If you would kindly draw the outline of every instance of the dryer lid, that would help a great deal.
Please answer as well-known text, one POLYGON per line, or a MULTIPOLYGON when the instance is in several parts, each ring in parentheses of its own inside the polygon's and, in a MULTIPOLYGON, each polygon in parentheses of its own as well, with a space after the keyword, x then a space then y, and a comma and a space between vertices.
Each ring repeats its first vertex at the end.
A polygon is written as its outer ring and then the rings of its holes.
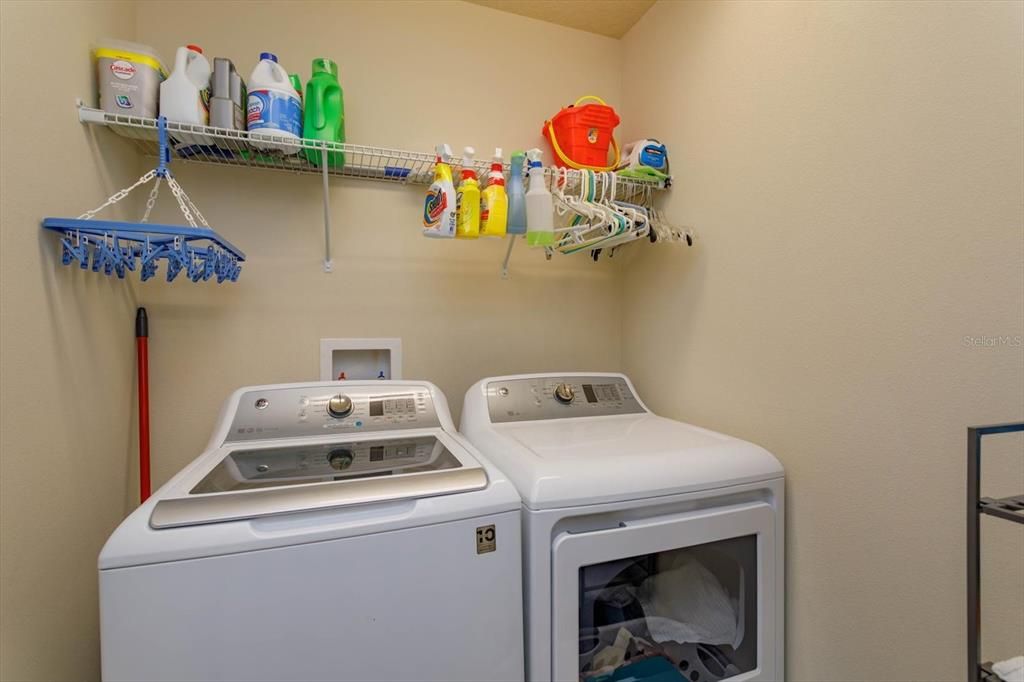
POLYGON ((516 485, 526 504, 533 509, 555 508, 652 497, 711 489, 781 477, 784 469, 774 456, 757 445, 685 423, 645 413, 641 414, 498 424, 491 427, 497 438, 487 443, 470 438, 516 485))
POLYGON ((479 462, 441 430, 431 430, 373 437, 320 439, 316 441, 233 445, 221 448, 222 456, 202 474, 197 482, 186 484, 179 494, 158 500, 149 519, 153 528, 193 525, 409 498, 418 498, 477 490, 487 486, 487 475, 479 462))

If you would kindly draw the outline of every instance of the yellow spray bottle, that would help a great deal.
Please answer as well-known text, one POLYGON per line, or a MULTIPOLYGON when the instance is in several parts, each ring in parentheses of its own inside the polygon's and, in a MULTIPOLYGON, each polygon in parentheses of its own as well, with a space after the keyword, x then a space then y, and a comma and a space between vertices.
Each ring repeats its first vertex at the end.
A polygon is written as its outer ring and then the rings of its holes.
POLYGON ((481 223, 480 236, 499 237, 505 237, 508 209, 508 197, 506 193, 503 171, 503 157, 501 148, 496 148, 495 152, 487 178, 487 184, 482 193, 482 198, 480 219, 481 223))
POLYGON ((443 238, 451 238, 455 236, 457 218, 456 203, 456 192, 453 182, 452 173, 450 165, 451 153, 450 146, 446 145, 437 145, 437 152, 434 181, 426 193, 424 204, 423 221, 423 234, 428 237, 443 238))
POLYGON ((456 237, 463 239, 475 239, 479 237, 480 229, 480 190, 473 158, 475 151, 472 147, 465 147, 464 154, 461 181, 457 190, 457 212, 456 237))

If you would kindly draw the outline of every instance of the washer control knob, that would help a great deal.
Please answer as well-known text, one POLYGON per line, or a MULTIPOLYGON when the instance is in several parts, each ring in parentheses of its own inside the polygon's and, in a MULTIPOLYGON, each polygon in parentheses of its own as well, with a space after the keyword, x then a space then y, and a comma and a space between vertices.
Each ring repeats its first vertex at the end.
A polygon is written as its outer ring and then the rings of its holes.
POLYGON ((350 450, 343 449, 331 451, 328 457, 328 463, 333 469, 341 471, 350 467, 353 461, 353 456, 350 450))
POLYGON ((561 383, 554 389, 554 396, 557 401, 563 404, 567 404, 572 403, 575 397, 575 392, 572 386, 567 383, 561 383))
POLYGON ((327 408, 328 413, 335 418, 343 418, 352 413, 354 406, 353 401, 347 395, 339 394, 330 398, 327 408))

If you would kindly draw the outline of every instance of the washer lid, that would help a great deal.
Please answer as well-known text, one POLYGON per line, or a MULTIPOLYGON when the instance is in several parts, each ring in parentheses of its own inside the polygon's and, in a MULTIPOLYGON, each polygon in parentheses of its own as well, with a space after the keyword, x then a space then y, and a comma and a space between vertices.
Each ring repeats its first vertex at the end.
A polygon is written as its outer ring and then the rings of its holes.
POLYGON ((150 527, 157 528, 192 525, 408 498, 418 498, 476 490, 487 487, 487 476, 480 463, 442 431, 438 429, 376 436, 337 438, 300 442, 295 440, 231 445, 220 449, 209 465, 179 487, 178 493, 158 500, 150 518, 150 527))
POLYGON ((471 441, 514 482, 526 504, 533 510, 644 498, 709 489, 781 477, 785 472, 774 456, 757 445, 685 423, 644 413, 635 414, 499 424, 491 426, 493 437, 477 435, 471 441))

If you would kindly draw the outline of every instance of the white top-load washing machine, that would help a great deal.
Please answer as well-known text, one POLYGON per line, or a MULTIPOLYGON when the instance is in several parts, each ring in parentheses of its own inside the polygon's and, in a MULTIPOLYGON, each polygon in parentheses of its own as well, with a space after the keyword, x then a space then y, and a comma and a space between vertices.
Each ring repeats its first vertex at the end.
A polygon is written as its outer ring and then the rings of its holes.
POLYGON ((774 456, 754 444, 650 413, 625 375, 564 373, 496 377, 479 381, 465 395, 461 432, 516 485, 523 500, 527 678, 535 682, 558 680, 700 682, 783 679, 783 524, 784 470, 774 456))
POLYGON ((247 386, 227 400, 206 451, 136 509, 110 537, 99 558, 102 669, 104 680, 210 680, 509 681, 523 678, 520 501, 513 485, 455 432, 443 393, 430 383, 411 380, 247 386))

